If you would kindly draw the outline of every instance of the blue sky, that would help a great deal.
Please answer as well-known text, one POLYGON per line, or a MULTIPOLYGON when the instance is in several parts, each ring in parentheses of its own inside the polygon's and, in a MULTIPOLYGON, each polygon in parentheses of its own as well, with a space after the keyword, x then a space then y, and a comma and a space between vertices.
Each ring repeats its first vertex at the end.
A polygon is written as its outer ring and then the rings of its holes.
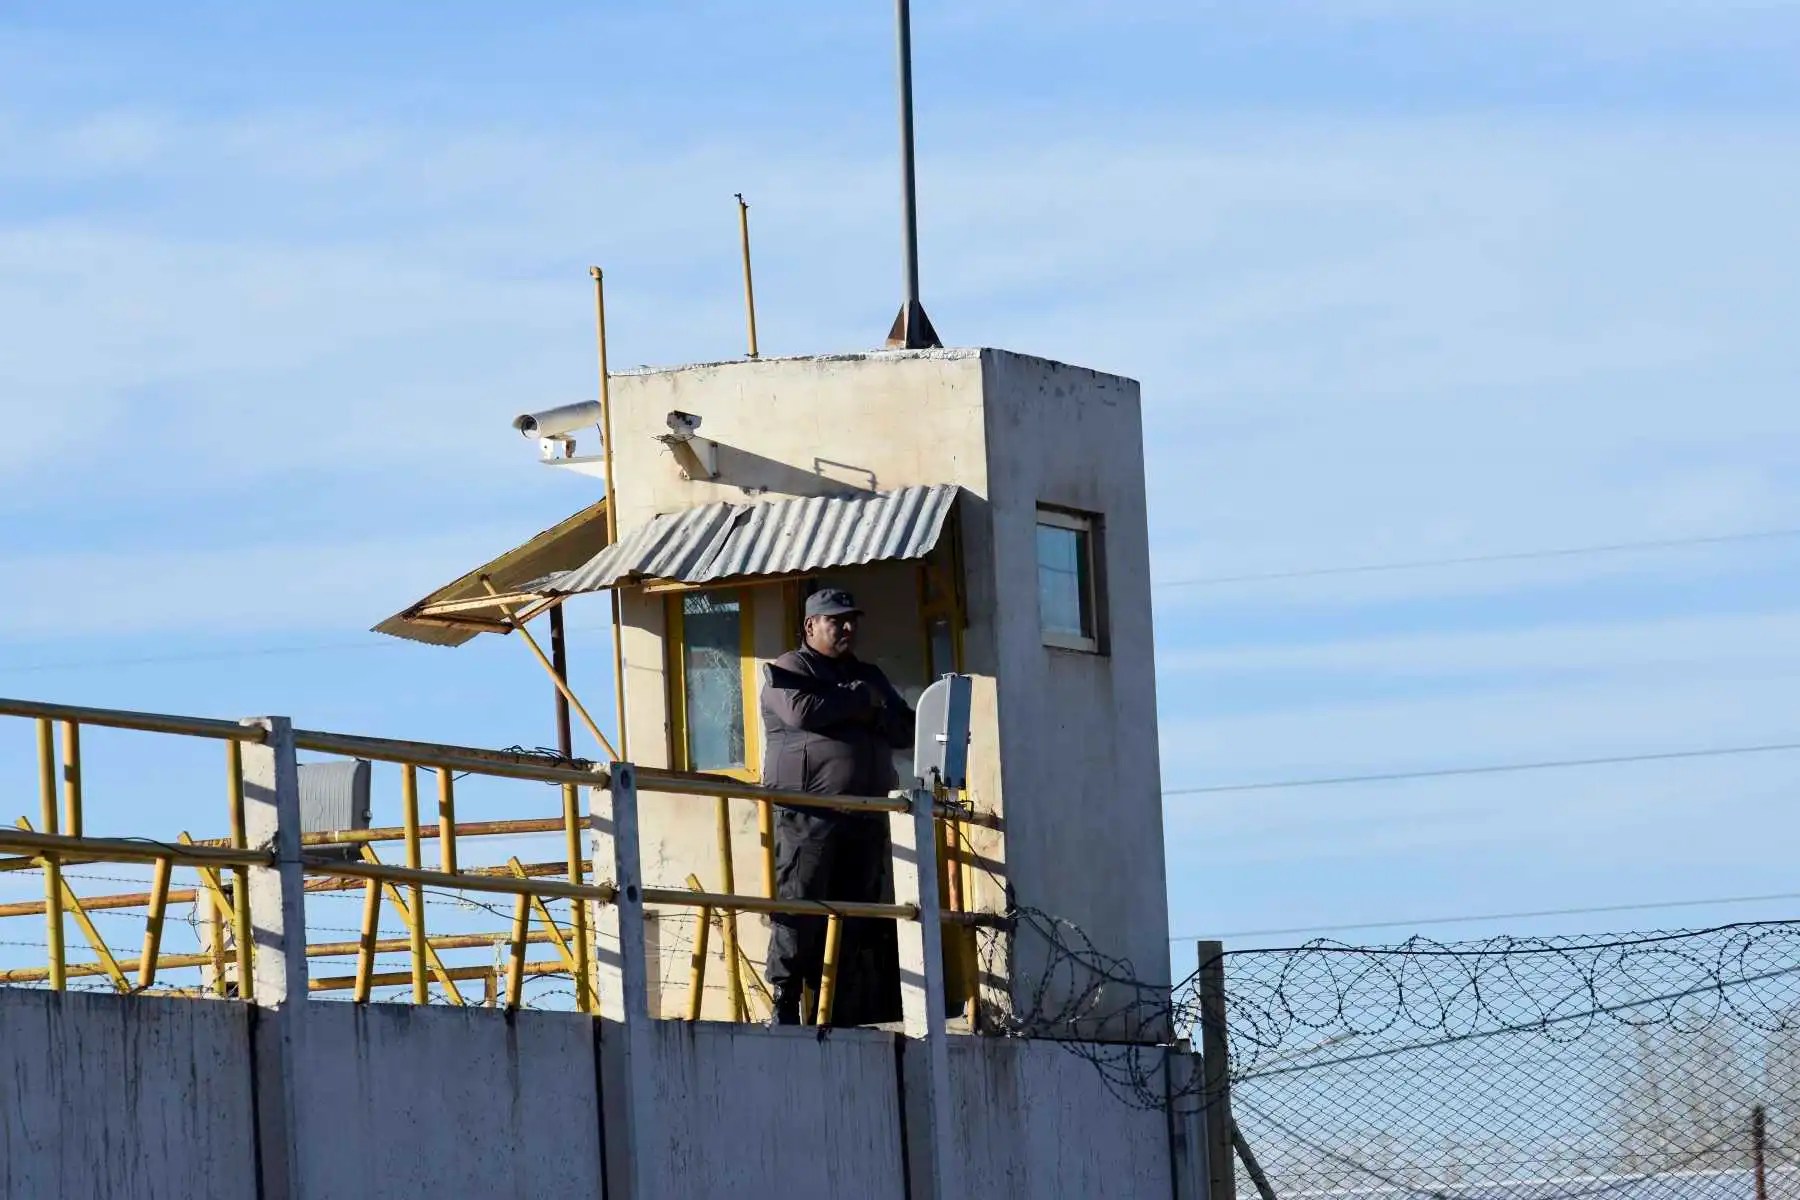
MULTIPOLYGON (((506 641, 450 653, 383 642, 361 631, 440 580, 585 503, 585 485, 539 471, 504 423, 516 411, 593 392, 587 263, 607 266, 615 366, 731 356, 741 344, 732 192, 751 198, 764 352, 852 350, 878 341, 898 299, 889 8, 887 4, 380 6, 9 5, 0 16, 0 569, 0 694, 217 715, 288 712, 305 725, 496 745, 550 741, 542 676, 506 641)), ((945 339, 1044 354, 1141 378, 1149 423, 1154 574, 1165 581, 1800 527, 1798 351, 1800 4, 1632 2, 939 3, 915 10, 925 297, 945 339)), ((1166 787, 1797 740, 1800 537, 1674 550, 1158 590, 1160 696, 1166 787)), ((1798 756, 1773 754, 1579 770, 1169 799, 1167 817, 1173 933, 1198 933, 1791 891, 1798 756)), ((97 824, 119 832, 208 819, 185 777, 117 767, 94 799, 97 824)), ((1446 934, 1666 925, 1790 911, 1759 904, 1435 928, 1446 934)), ((28 729, 0 730, 0 777, 32 808, 28 729)), ((603 605, 575 613, 578 653, 604 660, 603 605)), ((604 699, 604 675, 578 662, 577 683, 604 699)))

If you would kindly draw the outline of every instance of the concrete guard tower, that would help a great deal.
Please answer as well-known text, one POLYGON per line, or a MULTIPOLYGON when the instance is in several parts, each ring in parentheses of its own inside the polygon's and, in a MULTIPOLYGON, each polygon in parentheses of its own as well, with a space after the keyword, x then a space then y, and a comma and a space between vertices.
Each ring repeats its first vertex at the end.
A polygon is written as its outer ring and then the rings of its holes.
MULTIPOLYGON (((937 676, 955 670, 975 677, 968 803, 998 826, 969 825, 943 881, 949 906, 1001 914, 1014 902, 1069 923, 1102 954, 1127 959, 1144 986, 1167 989, 1168 941, 1140 391, 1129 379, 995 349, 931 349, 728 362, 616 373, 610 379, 617 542, 594 537, 595 506, 489 566, 519 601, 617 590, 624 705, 621 753, 644 765, 758 779, 762 740, 757 705, 761 664, 798 644, 801 598, 820 585, 848 587, 867 611, 858 654, 881 665, 910 702, 937 676)), ((761 804, 735 802, 722 818, 710 800, 670 797, 642 806, 643 874, 650 885, 727 891, 727 868, 742 891, 769 880, 768 836, 761 804)), ((1060 1010, 1096 983, 1027 927, 1010 934, 946 929, 952 995, 970 995, 972 971, 980 976, 980 1025, 1060 1010)), ((688 1014, 692 911, 664 913, 650 923, 651 1011, 666 1018, 688 1014)), ((432 617, 480 604, 470 576, 380 627, 421 640, 458 642, 473 634, 432 617)), ((1154 1040, 1168 1033, 1120 1011, 1133 997, 1109 986, 1075 1023, 1041 1034, 1154 1040)), ((701 1016, 732 1018, 729 965, 714 937, 701 1016)), ((746 915, 737 919, 738 965, 746 987, 766 948, 766 921, 746 915)))

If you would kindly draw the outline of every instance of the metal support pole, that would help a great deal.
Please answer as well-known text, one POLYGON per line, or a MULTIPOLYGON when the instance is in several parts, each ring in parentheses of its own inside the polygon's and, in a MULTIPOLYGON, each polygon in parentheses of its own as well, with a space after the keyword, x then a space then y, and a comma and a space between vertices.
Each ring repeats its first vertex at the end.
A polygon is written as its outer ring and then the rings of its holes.
POLYGON ((65 832, 68 836, 83 837, 83 805, 80 736, 80 725, 72 721, 66 721, 62 723, 63 753, 63 774, 65 809, 65 832))
POLYGON ((516 901, 508 965, 505 1006, 510 1011, 517 1010, 522 1002, 522 989, 531 907, 531 898, 521 894, 516 901))
POLYGON ((704 997, 704 985, 708 955, 712 908, 703 907, 698 910, 696 918, 697 923, 690 960, 690 971, 687 1018, 691 1022, 701 1020, 704 997))
MULTIPOLYGON (((722 942, 727 968, 730 1019, 739 1023, 747 1019, 745 995, 738 950, 739 940, 739 915, 737 909, 725 909, 722 913, 722 942)), ((728 798, 719 797, 716 806, 717 847, 722 894, 733 895, 736 891, 728 798)))
POLYGON ((370 998, 371 986, 378 937, 381 894, 381 886, 378 881, 372 879, 366 882, 359 938, 358 957, 353 998, 354 1003, 366 1003, 370 998))
POLYGON ((835 997, 840 954, 843 922, 836 914, 827 917, 827 926, 822 958, 822 965, 815 1023, 820 1026, 827 1026, 831 1023, 835 997))
MULTIPOLYGON (((410 900, 411 970, 413 1003, 422 1005, 430 1002, 426 960, 426 937, 424 891, 419 883, 410 884, 410 900)), ((419 811, 416 767, 406 763, 402 768, 402 792, 405 864, 409 869, 418 870, 422 867, 421 847, 419 836, 419 811)))
MULTIPOLYGON (((253 941, 250 905, 248 868, 236 866, 233 870, 234 886, 233 890, 234 934, 239 998, 248 999, 252 972, 253 941)), ((243 742, 232 741, 227 743, 227 763, 232 846, 241 849, 247 846, 243 767, 243 742)))
POLYGON ((751 261, 750 238, 748 226, 748 205, 741 193, 736 193, 738 206, 748 332, 747 358, 754 359, 759 358, 754 292, 751 261))
MULTIPOLYGON (((571 922, 574 945, 576 1006, 578 1011, 586 1013, 593 1010, 589 920, 587 903, 580 900, 570 900, 571 922)), ((566 850, 570 883, 580 886, 584 881, 579 793, 575 785, 565 783, 563 790, 566 850)))
POLYGON ((159 858, 154 866, 146 929, 140 959, 138 990, 146 990, 154 984, 162 934, 168 900, 172 863, 168 858, 159 858))
POLYGON ((763 895, 770 899, 776 898, 776 858, 774 805, 772 801, 759 801, 759 833, 761 854, 763 895))
POLYGON ((911 53, 910 10, 909 0, 896 0, 896 11, 902 184, 901 188, 905 295, 902 307, 888 336, 888 346, 911 349, 938 347, 941 343, 922 306, 919 283, 911 53))
MULTIPOLYGON (((54 855, 46 854, 43 859, 46 902, 46 932, 50 987, 57 992, 66 989, 66 953, 64 941, 63 890, 60 862, 54 855)), ((54 731, 50 719, 37 719, 41 810, 44 833, 60 833, 57 800, 54 731)))
POLYGON ((1767 1200, 1766 1177, 1766 1115, 1764 1105, 1758 1104, 1752 1108, 1751 1128, 1752 1134, 1752 1160, 1754 1179, 1754 1200, 1767 1200))
POLYGON ((448 768, 438 768, 436 772, 438 781, 439 813, 440 867, 445 874, 458 874, 454 786, 454 775, 448 768))
MULTIPOLYGON (((566 686, 569 676, 564 613, 561 604, 550 609, 550 635, 552 668, 556 679, 566 686)), ((555 692, 555 716, 558 751, 564 760, 573 758, 573 746, 570 704, 560 687, 555 692)))
POLYGON ((1230 1104, 1227 1013, 1222 942, 1202 941, 1198 946, 1202 1039, 1203 1097, 1209 1179, 1209 1200, 1236 1200, 1232 1112, 1230 1104))

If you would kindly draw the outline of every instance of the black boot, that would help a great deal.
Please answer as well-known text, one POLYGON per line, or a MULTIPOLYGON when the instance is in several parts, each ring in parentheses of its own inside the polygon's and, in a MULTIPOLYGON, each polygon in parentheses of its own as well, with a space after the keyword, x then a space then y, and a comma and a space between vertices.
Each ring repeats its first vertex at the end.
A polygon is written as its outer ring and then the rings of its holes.
POLYGON ((773 990, 773 1013, 769 1022, 769 1026, 800 1026, 801 989, 796 983, 784 983, 775 986, 773 990))

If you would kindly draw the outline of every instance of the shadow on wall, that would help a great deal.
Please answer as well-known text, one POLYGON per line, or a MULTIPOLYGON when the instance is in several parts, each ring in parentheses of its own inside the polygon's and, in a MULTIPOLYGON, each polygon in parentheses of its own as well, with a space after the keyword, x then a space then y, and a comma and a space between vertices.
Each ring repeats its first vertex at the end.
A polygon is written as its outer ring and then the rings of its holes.
POLYGON ((879 490, 877 476, 870 469, 814 457, 812 470, 779 461, 724 443, 717 443, 718 482, 739 487, 750 493, 766 492, 795 496, 834 496, 879 490))

